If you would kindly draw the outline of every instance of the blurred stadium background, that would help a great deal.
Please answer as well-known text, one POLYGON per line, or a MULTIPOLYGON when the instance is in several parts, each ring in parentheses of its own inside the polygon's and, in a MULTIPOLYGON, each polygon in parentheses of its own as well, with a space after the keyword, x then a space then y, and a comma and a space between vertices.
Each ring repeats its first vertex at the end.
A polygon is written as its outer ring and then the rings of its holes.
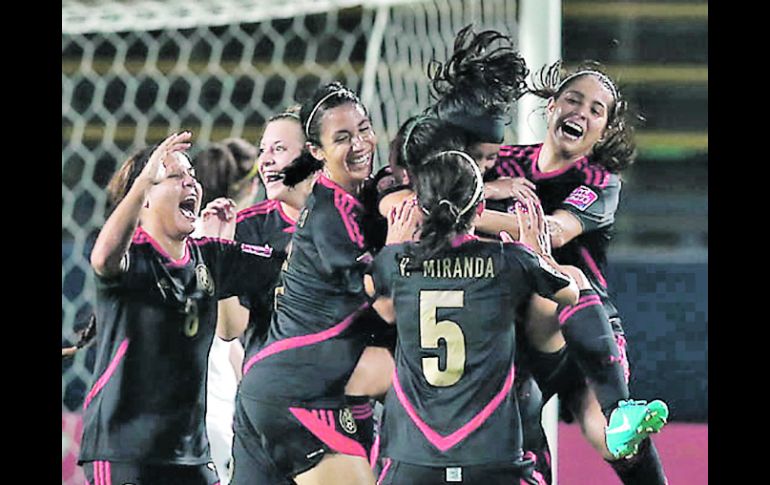
MULTIPOLYGON (((706 0, 611 1, 607 0, 297 0, 285 3, 272 0, 131 1, 125 0, 62 0, 62 345, 71 344, 90 311, 94 287, 87 256, 105 216, 105 185, 116 168, 133 148, 157 142, 172 130, 189 129, 194 133, 193 155, 209 142, 236 135, 257 143, 266 118, 309 95, 319 84, 338 80, 359 91, 370 110, 380 138, 379 163, 385 163, 388 141, 402 122, 429 102, 425 71, 430 59, 445 60, 456 32, 472 21, 477 29, 494 28, 516 37, 531 26, 531 8, 547 8, 555 16, 560 55, 568 66, 589 58, 606 64, 635 109, 647 119, 637 133, 639 159, 623 176, 625 182, 607 278, 624 318, 632 370, 632 395, 664 398, 671 406, 673 425, 656 440, 672 484, 706 484, 708 392, 708 220, 708 6, 706 0)), ((75 463, 81 429, 80 412, 96 356, 92 348, 62 363, 62 484, 83 484, 82 475, 75 463)), ((583 445, 573 425, 560 425, 559 484, 618 484, 599 459, 583 445)), ((515 116, 527 123, 541 115, 519 105, 506 138, 508 142, 526 141, 515 116)))

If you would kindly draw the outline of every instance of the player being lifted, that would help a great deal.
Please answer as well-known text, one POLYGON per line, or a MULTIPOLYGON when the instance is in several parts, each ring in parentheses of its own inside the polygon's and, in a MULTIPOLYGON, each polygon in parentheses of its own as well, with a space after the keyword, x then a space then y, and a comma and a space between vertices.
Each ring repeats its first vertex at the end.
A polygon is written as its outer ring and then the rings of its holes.
POLYGON ((306 177, 309 167, 323 168, 298 218, 279 286, 275 293, 275 310, 266 338, 256 353, 249 352, 237 401, 233 484, 253 483, 268 468, 299 483, 365 484, 374 482, 364 447, 358 442, 356 421, 345 400, 345 388, 370 336, 363 319, 380 322, 364 290, 363 275, 371 260, 372 240, 368 234, 367 212, 360 198, 371 173, 376 140, 367 111, 353 92, 336 82, 320 88, 300 110, 300 124, 309 148, 282 173, 284 184, 293 185, 306 177))
MULTIPOLYGON (((628 401, 628 364, 625 350, 626 344, 618 312, 609 298, 604 272, 607 248, 611 239, 621 184, 619 172, 635 160, 635 144, 628 106, 614 82, 597 64, 588 62, 568 75, 562 72, 560 62, 542 69, 531 92, 546 100, 547 134, 543 143, 526 146, 502 146, 497 162, 486 178, 522 178, 532 183, 547 215, 555 257, 560 263, 574 265, 583 271, 591 283, 591 290, 581 293, 582 310, 572 313, 557 313, 554 305, 536 297, 527 317, 527 340, 532 344, 526 360, 543 390, 543 402, 557 392, 579 421, 585 437, 610 463, 624 484, 665 484, 665 477, 657 453, 647 435, 661 430, 668 417, 668 409, 662 401, 628 401), (590 385, 585 387, 581 374, 588 377, 590 385)), ((540 449, 538 455, 544 456, 542 445, 545 441, 538 419, 533 419, 525 434, 533 449, 540 449)), ((506 212, 515 212, 513 197, 487 202, 490 207, 506 212)))
POLYGON ((377 295, 395 307, 395 315, 383 311, 383 318, 396 322, 398 339, 393 385, 386 398, 381 440, 384 463, 378 484, 440 484, 452 482, 498 484, 521 483, 541 484, 533 470, 533 461, 523 452, 516 394, 512 392, 516 341, 515 311, 536 292, 560 305, 574 304, 578 298, 578 284, 548 255, 544 219, 534 200, 527 203, 527 213, 520 211, 517 218, 522 222, 521 243, 482 240, 473 235, 473 225, 483 207, 483 177, 474 159, 460 149, 465 142, 464 134, 453 126, 430 118, 419 120, 419 135, 408 129, 404 141, 409 177, 419 205, 412 210, 423 212, 419 242, 386 246, 375 259, 372 275, 377 295))

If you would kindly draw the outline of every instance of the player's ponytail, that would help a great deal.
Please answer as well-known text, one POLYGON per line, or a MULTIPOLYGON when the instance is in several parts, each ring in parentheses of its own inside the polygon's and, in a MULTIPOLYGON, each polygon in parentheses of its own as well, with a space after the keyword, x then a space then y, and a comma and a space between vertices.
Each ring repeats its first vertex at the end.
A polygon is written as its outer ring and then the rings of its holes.
POLYGON ((300 183, 319 170, 323 168, 323 162, 313 157, 307 149, 303 149, 299 156, 281 171, 283 178, 282 183, 289 187, 293 187, 300 183))
POLYGON ((502 143, 505 125, 509 122, 507 114, 513 102, 526 93, 525 79, 529 72, 523 57, 514 49, 512 38, 493 29, 474 33, 469 24, 457 34, 452 55, 445 63, 433 62, 429 65, 428 74, 431 81, 431 94, 437 100, 430 109, 434 116, 452 123, 470 132, 475 137, 473 142, 502 143))
POLYGON ((418 267, 426 260, 450 247, 454 238, 469 231, 478 206, 483 198, 483 182, 481 173, 476 163, 467 153, 457 150, 446 150, 433 155, 414 168, 413 173, 413 183, 420 207, 423 212, 423 220, 419 242, 414 245, 412 255, 412 264, 418 267))

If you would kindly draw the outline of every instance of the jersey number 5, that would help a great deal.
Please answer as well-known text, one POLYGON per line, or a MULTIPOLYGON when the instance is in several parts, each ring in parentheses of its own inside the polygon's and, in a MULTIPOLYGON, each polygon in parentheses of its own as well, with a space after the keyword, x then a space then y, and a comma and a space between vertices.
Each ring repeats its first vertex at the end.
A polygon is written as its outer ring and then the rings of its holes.
POLYGON ((437 321, 437 312, 439 308, 462 308, 464 304, 464 291, 458 290, 444 291, 422 290, 420 294, 420 331, 421 347, 427 349, 438 349, 440 345, 440 340, 443 339, 446 347, 446 358, 444 371, 439 368, 439 357, 422 357, 422 364, 423 373, 428 383, 437 387, 448 387, 458 382, 464 373, 465 357, 465 350, 464 335, 460 327, 456 322, 449 320, 437 321))

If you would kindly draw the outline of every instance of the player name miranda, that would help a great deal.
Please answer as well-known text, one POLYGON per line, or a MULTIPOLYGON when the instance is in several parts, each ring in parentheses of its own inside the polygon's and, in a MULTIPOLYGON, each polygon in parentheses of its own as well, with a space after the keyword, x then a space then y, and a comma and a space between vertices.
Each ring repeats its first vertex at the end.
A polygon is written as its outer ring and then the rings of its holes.
MULTIPOLYGON (((492 257, 465 257, 450 257, 424 260, 422 267, 422 275, 426 278, 495 278, 495 269, 492 257)), ((411 272, 407 269, 409 265, 410 257, 401 257, 399 265, 401 276, 406 277, 411 276, 411 272)))

